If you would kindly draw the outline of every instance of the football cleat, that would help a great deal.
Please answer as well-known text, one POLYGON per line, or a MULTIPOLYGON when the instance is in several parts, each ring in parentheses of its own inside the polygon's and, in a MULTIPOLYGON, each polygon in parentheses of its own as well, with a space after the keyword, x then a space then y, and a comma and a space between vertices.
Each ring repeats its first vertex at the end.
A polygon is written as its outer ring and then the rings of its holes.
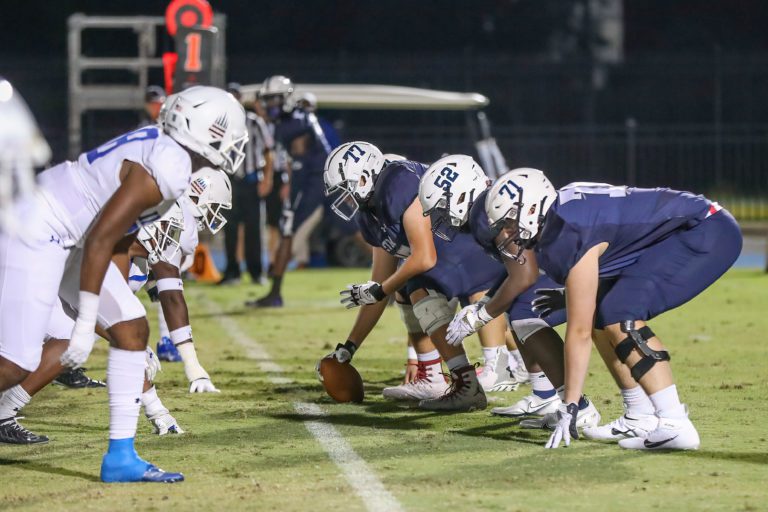
POLYGON ((530 379, 530 375, 524 365, 518 364, 514 369, 510 371, 508 370, 511 376, 512 380, 520 383, 521 385, 529 383, 530 379))
POLYGON ((519 417, 532 415, 543 416, 556 413, 561 401, 557 393, 548 398, 542 398, 534 394, 532 394, 524 397, 516 403, 511 406, 505 407, 498 407, 491 410, 491 415, 514 417, 519 417))
POLYGON ((425 365, 419 362, 418 367, 416 380, 396 386, 383 388, 382 395, 385 399, 399 401, 424 400, 438 398, 446 393, 450 387, 442 374, 434 375, 433 366, 439 365, 425 365))
POLYGON ((86 368, 81 367, 76 369, 67 369, 54 379, 53 383, 59 385, 72 389, 95 388, 107 387, 104 382, 90 378, 85 374, 86 368))
POLYGON ((248 301, 244 304, 248 307, 257 308, 279 308, 283 307, 283 298, 279 295, 274 296, 272 295, 268 295, 256 300, 248 301))
POLYGON ((178 350, 169 337, 162 337, 160 341, 157 344, 157 348, 156 353, 159 360, 169 362, 181 362, 182 358, 178 350))
POLYGON ((477 410, 484 410, 487 406, 487 400, 484 392, 477 378, 476 370, 474 365, 466 365, 451 372, 452 382, 447 392, 438 398, 423 400, 419 402, 418 406, 420 409, 436 411, 448 411, 469 412, 477 410))
POLYGON ((150 418, 148 419, 154 428, 154 433, 161 436, 168 434, 183 434, 184 432, 174 417, 167 412, 150 418))
POLYGON ((110 440, 110 449, 103 457, 100 476, 102 481, 106 483, 148 482, 159 483, 176 483, 184 480, 183 474, 164 471, 140 458, 133 447, 133 439, 122 439, 118 440, 110 440))
POLYGON ((507 368, 508 362, 508 357, 505 352, 498 350, 496 359, 487 360, 485 365, 480 368, 477 374, 479 381, 485 392, 515 391, 519 386, 521 382, 516 381, 507 368))
POLYGON ((686 414, 686 417, 677 419, 667 418, 658 418, 658 424, 657 428, 648 433, 647 437, 643 438, 638 437, 623 439, 619 441, 619 446, 625 449, 648 450, 697 450, 700 445, 700 437, 692 422, 688 419, 686 414))
POLYGON ((626 412, 621 416, 608 424, 598 426, 585 428, 583 432, 584 436, 589 439, 603 441, 612 441, 630 438, 646 438, 651 431, 655 430, 658 424, 658 419, 655 415, 641 414, 630 414, 626 412))
POLYGON ((34 444, 45 444, 49 442, 49 438, 46 436, 37 435, 23 427, 17 420, 23 417, 15 417, 0 421, 0 443, 25 445, 34 444))
MULTIPOLYGON (((590 400, 587 407, 578 411, 576 422, 576 427, 580 429, 597 426, 599 424, 601 417, 598 411, 590 400)), ((534 418, 522 420, 519 424, 520 427, 530 429, 541 429, 554 430, 558 422, 557 412, 553 413, 549 413, 540 418, 534 418)))

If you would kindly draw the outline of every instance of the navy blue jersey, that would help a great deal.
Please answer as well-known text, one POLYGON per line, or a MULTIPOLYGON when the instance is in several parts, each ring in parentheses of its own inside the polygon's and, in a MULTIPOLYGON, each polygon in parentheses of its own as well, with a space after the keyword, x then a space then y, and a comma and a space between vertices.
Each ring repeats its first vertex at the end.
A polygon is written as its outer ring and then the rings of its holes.
MULTIPOLYGON (((371 245, 382 248, 394 256, 404 259, 410 255, 410 248, 403 224, 403 214, 418 198, 418 188, 420 180, 428 166, 412 161, 398 161, 392 163, 381 172, 375 184, 373 195, 367 207, 358 212, 356 219, 364 238, 371 245)), ((489 288, 503 268, 499 263, 489 258, 477 244, 469 233, 458 233, 451 243, 433 235, 437 256, 437 263, 434 267, 409 283, 409 288, 420 287, 434 288, 450 297, 464 297, 489 288)))
POLYGON ((471 208, 468 220, 469 231, 471 232, 477 244, 481 246, 486 253, 491 257, 500 261, 501 257, 495 242, 495 237, 490 228, 489 219, 485 210, 485 203, 488 191, 489 190, 485 190, 479 194, 471 208))
POLYGON ((590 248, 607 241, 608 247, 599 260, 600 278, 618 275, 625 268, 635 263, 645 250, 664 240, 677 231, 694 227, 709 214, 712 203, 703 196, 664 188, 651 189, 633 188, 591 183, 574 183, 559 190, 557 199, 547 214, 540 237, 535 249, 539 266, 558 283, 564 284, 570 270, 590 248))
POLYGON ((275 126, 275 139, 290 153, 292 142, 298 138, 306 135, 310 136, 308 146, 303 154, 299 155, 290 154, 294 160, 294 170, 305 170, 311 172, 322 173, 324 162, 330 149, 315 115, 296 108, 292 113, 283 114, 275 126))

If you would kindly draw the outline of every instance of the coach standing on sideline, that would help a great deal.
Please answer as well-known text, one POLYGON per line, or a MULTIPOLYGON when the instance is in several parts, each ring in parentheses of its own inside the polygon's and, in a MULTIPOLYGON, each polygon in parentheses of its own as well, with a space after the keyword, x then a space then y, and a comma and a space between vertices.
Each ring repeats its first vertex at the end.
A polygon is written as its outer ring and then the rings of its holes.
MULTIPOLYGON (((244 253, 247 269, 254 283, 259 283, 262 277, 262 251, 261 206, 262 199, 269 193, 273 185, 274 144, 272 136, 264 119, 253 111, 247 111, 246 121, 250 139, 245 149, 246 156, 242 172, 232 176, 233 196, 232 209, 227 216, 229 220, 224 228, 227 263, 223 277, 219 284, 234 284, 240 280, 241 273, 237 252, 240 223, 244 225, 244 253)), ((239 100, 241 99, 241 87, 239 83, 229 83, 226 89, 239 100)))

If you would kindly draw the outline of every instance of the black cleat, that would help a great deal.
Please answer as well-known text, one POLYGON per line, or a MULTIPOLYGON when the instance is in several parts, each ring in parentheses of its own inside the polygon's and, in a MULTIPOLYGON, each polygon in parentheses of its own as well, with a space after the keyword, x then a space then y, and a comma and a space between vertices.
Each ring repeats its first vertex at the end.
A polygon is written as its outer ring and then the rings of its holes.
POLYGON ((53 382, 55 384, 61 385, 71 389, 96 388, 106 387, 105 383, 98 380, 92 379, 85 374, 86 368, 80 368, 76 369, 68 370, 60 374, 53 382))
POLYGON ((15 417, 7 419, 0 420, 0 443, 24 445, 33 444, 45 444, 49 442, 48 436, 39 436, 28 430, 16 421, 22 417, 15 417))
POLYGON ((283 307, 283 298, 279 295, 268 295, 257 300, 247 301, 245 304, 246 307, 257 308, 279 308, 283 307))

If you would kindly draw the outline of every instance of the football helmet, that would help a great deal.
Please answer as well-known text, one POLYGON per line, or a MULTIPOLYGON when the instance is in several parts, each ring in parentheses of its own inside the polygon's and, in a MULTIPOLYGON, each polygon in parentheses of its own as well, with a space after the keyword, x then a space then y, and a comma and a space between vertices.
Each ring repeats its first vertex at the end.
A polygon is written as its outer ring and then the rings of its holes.
POLYGON ((191 200, 197 213, 196 218, 198 222, 198 232, 207 228, 212 234, 216 234, 228 222, 222 211, 232 209, 232 190, 231 183, 227 175, 218 170, 210 168, 203 168, 192 174, 190 185, 186 193, 187 197, 191 200))
POLYGON ((424 216, 431 216, 432 233, 448 241, 452 241, 458 231, 468 220, 470 210, 476 197, 489 186, 490 181, 478 163, 473 160, 470 156, 457 154, 444 157, 433 163, 422 177, 419 186, 419 197, 422 207, 424 216))
POLYGON ((377 147, 367 142, 356 141, 342 144, 333 150, 326 159, 323 176, 325 187, 325 195, 329 197, 334 196, 331 207, 338 216, 347 221, 351 220, 362 205, 371 197, 375 180, 384 166, 385 161, 382 153, 377 147))
POLYGON ((216 87, 204 86, 195 86, 176 94, 163 116, 162 124, 165 132, 181 145, 204 157, 213 165, 222 169, 229 174, 234 174, 242 163, 245 157, 244 147, 248 140, 245 111, 240 103, 230 94, 216 87))
POLYGON ((294 110, 296 103, 293 93, 295 89, 293 82, 290 78, 280 75, 274 75, 264 80, 258 94, 258 98, 262 103, 266 111, 269 118, 273 120, 278 118, 282 112, 290 112, 294 110))
POLYGON ((523 263, 522 251, 533 247, 536 238, 544 221, 545 215, 556 199, 557 193, 552 184, 540 170, 529 168, 518 168, 501 175, 492 186, 486 198, 485 207, 491 229, 497 235, 497 247, 503 255, 523 263), (503 233, 507 236, 500 242, 498 236, 503 233), (517 246, 516 250, 510 248, 511 244, 517 246))
POLYGON ((11 228, 15 220, 12 207, 14 200, 33 192, 35 185, 34 168, 46 165, 51 157, 51 149, 42 135, 32 114, 21 96, 11 83, 0 76, 0 229, 11 228))
POLYGON ((137 235, 137 240, 148 252, 147 260, 151 266, 161 261, 170 262, 180 249, 180 239, 184 226, 184 219, 182 209, 177 201, 161 218, 150 224, 141 227, 137 235))

